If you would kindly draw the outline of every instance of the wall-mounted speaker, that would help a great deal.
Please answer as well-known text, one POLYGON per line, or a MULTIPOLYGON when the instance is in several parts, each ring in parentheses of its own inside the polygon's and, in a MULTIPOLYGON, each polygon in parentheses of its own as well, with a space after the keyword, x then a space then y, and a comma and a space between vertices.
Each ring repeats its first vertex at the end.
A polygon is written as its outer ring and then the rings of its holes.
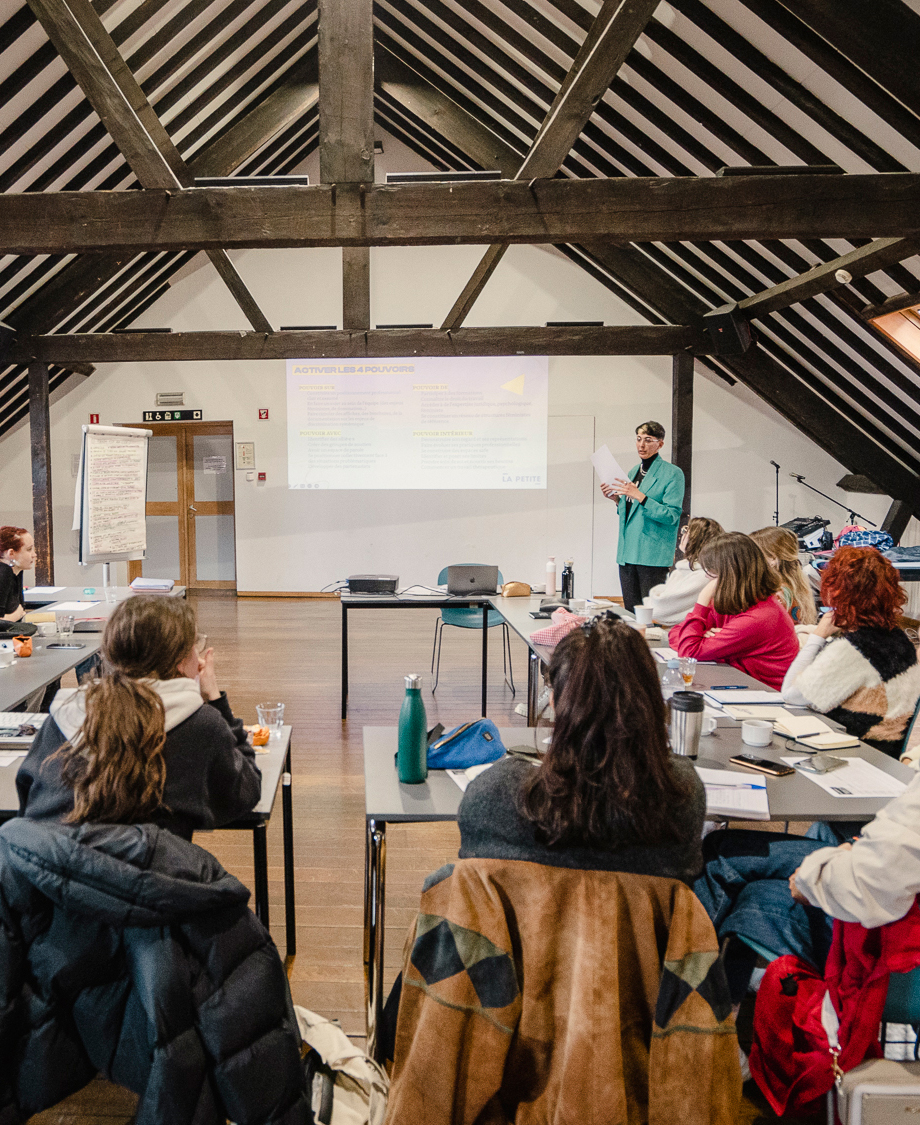
POLYGON ((751 329, 748 321, 734 309, 728 310, 717 310, 704 315, 703 320, 715 348, 715 355, 743 355, 752 345, 751 329))

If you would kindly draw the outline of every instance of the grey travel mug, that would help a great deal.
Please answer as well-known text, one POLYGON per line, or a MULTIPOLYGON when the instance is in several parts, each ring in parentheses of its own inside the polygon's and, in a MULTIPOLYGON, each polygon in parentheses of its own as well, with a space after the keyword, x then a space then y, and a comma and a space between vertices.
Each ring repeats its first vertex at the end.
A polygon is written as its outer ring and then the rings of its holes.
POLYGON ((688 691, 676 691, 670 697, 671 718, 670 731, 671 748, 674 754, 694 759, 698 757, 699 742, 701 733, 704 708, 704 700, 701 693, 688 691))

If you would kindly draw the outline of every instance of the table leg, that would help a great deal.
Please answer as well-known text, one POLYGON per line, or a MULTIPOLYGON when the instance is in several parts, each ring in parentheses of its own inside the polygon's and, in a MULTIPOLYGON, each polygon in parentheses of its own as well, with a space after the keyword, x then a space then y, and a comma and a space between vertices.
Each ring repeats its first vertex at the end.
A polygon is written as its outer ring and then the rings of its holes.
POLYGON ((267 825, 264 821, 253 827, 254 878, 255 892, 255 913, 265 927, 269 927, 267 839, 267 825))
POLYGON ((539 697, 542 682, 540 657, 533 651, 529 649, 528 664, 527 703, 527 726, 532 727, 537 725, 539 697))
POLYGON ((482 632, 482 673, 481 696, 481 711, 484 718, 487 714, 487 687, 488 665, 488 616, 489 608, 488 604, 484 604, 482 608, 483 617, 482 632))
POLYGON ((366 825, 366 848, 364 926, 364 956, 367 1034, 366 1049, 370 1056, 381 1062, 382 1045, 379 1041, 380 1020, 383 1012, 383 978, 386 841, 386 823, 368 819, 366 825))
POLYGON ((286 957, 293 958, 296 953, 296 937, 293 830, 291 757, 291 751, 289 743, 285 765, 285 771, 282 777, 282 814, 285 896, 286 946, 286 957))
POLYGON ((347 622, 347 606, 342 604, 341 666, 342 681, 341 692, 341 719, 346 720, 348 699, 348 645, 347 622))

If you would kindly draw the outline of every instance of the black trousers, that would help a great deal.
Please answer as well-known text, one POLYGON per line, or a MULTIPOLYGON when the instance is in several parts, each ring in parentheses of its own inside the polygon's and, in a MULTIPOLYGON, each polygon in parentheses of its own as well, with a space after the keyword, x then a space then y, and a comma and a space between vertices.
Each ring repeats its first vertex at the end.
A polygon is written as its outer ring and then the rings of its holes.
POLYGON ((623 564, 618 567, 623 599, 625 608, 632 612, 637 604, 641 604, 653 586, 664 582, 669 571, 669 567, 648 566, 637 564, 623 564))

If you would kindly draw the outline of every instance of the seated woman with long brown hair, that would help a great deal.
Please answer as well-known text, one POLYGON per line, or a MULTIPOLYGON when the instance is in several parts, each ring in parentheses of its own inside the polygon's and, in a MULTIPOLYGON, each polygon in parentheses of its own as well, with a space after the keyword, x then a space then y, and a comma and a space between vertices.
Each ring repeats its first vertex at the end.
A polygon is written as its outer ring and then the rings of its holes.
POLYGON ((822 575, 821 594, 823 603, 834 608, 824 615, 785 675, 782 687, 785 702, 826 713, 852 734, 892 757, 898 757, 920 695, 920 668, 915 647, 899 624, 906 597, 894 566, 872 547, 842 547, 831 558, 822 575))
POLYGON ((52 701, 49 719, 44 723, 16 777, 21 816, 76 823, 102 819, 119 822, 123 809, 131 808, 134 819, 145 819, 190 840, 194 831, 214 829, 250 811, 259 800, 262 781, 245 730, 217 685, 212 648, 199 652, 194 608, 183 599, 137 594, 118 605, 106 624, 101 649, 104 665, 103 677, 79 688, 60 690, 52 701))
POLYGON ((685 1125, 728 1125, 736 1121, 741 1084, 734 1024, 715 932, 688 882, 700 868, 705 796, 691 761, 669 754, 665 706, 654 662, 642 635, 612 615, 567 635, 555 649, 548 671, 556 717, 548 750, 539 765, 513 755, 502 759, 470 782, 459 808, 460 858, 428 877, 405 951, 397 1015, 395 989, 389 1005, 394 1066, 386 1123, 420 1122, 435 1125, 481 1122, 680 1121, 685 1125))
POLYGON ((555 649, 548 672, 556 716, 550 746, 538 770, 522 759, 506 757, 471 782, 459 807, 460 857, 518 859, 560 866, 636 872, 687 879, 701 867, 700 839, 705 811, 705 793, 690 760, 670 755, 664 702, 654 661, 642 635, 612 615, 566 636, 555 649))
POLYGON ((776 689, 780 688, 786 671, 800 650, 791 617, 775 596, 781 585, 779 576, 771 570, 763 551, 745 534, 732 532, 718 537, 704 547, 700 561, 712 579, 701 592, 693 609, 683 622, 670 630, 668 643, 681 656, 726 663, 776 689))
POLYGON ((751 533, 751 538, 764 552, 770 565, 780 577, 781 585, 778 595, 796 625, 814 625, 818 620, 814 594, 799 559, 798 538, 789 528, 770 526, 751 533))

